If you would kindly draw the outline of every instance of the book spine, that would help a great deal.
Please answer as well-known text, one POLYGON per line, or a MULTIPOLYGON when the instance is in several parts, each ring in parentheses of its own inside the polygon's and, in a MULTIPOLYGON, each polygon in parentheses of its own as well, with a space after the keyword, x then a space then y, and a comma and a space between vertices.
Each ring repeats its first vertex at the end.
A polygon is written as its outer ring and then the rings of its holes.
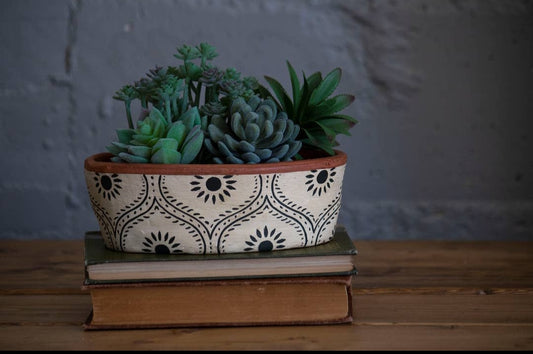
POLYGON ((313 325, 349 323, 353 321, 352 288, 351 284, 352 276, 346 277, 325 277, 290 279, 253 279, 245 281, 225 281, 203 282, 174 283, 146 285, 148 283, 130 284, 96 285, 87 287, 91 292, 94 311, 84 325, 85 330, 100 329, 195 327, 301 325, 313 325), (227 287, 218 292, 217 287, 227 287), (271 312, 281 304, 278 311, 271 312))

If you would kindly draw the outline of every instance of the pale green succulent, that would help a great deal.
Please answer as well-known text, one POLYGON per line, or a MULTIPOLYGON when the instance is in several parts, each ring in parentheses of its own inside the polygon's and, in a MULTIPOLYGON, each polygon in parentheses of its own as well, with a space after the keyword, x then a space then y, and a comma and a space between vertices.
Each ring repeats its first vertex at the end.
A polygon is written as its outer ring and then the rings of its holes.
POLYGON ((176 163, 190 164, 197 156, 202 148, 204 136, 201 127, 201 119, 196 107, 191 108, 180 117, 176 122, 170 123, 157 108, 152 107, 148 115, 138 121, 136 129, 129 129, 117 130, 118 140, 105 148, 115 156, 111 160, 115 162, 146 163, 159 163, 163 164, 176 163))
POLYGON ((247 100, 241 97, 236 98, 232 103, 229 112, 229 116, 214 115, 208 128, 204 144, 207 149, 213 156, 213 161, 217 163, 264 163, 284 161, 290 161, 294 155, 298 153, 302 145, 301 141, 296 140, 300 130, 298 125, 291 121, 284 112, 278 112, 276 105, 271 99, 262 100, 256 95, 247 100))

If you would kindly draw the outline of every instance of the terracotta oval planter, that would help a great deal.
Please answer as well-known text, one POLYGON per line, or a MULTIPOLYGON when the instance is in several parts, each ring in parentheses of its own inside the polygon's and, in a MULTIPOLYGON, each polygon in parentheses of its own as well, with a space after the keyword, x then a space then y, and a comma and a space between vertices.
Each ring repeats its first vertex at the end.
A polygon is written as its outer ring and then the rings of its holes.
POLYGON ((123 252, 203 254, 268 251, 313 246, 331 240, 340 210, 343 178, 347 158, 345 153, 337 150, 335 156, 308 158, 297 161, 253 165, 213 164, 166 165, 114 163, 109 161, 111 154, 103 153, 91 156, 85 160, 85 177, 91 204, 99 224, 107 248, 123 252))

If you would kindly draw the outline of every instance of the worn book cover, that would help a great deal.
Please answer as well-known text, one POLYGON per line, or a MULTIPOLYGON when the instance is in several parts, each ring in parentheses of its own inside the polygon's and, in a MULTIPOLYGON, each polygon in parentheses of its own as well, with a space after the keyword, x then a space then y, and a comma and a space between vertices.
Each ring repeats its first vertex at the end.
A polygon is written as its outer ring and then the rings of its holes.
POLYGON ((84 325, 85 330, 111 329, 228 326, 301 325, 336 324, 353 322, 352 305, 351 275, 345 276, 319 276, 280 278, 242 279, 199 281, 165 282, 151 282, 87 285, 86 289, 90 290, 93 306, 93 310, 84 325))
POLYGON ((85 236, 85 265, 86 277, 85 284, 89 285, 94 284, 124 282, 206 280, 247 278, 334 275, 351 275, 356 273, 353 257, 358 253, 344 227, 338 226, 332 240, 326 243, 311 247, 263 252, 195 255, 191 254, 149 254, 118 252, 106 248, 99 232, 88 232, 85 236))

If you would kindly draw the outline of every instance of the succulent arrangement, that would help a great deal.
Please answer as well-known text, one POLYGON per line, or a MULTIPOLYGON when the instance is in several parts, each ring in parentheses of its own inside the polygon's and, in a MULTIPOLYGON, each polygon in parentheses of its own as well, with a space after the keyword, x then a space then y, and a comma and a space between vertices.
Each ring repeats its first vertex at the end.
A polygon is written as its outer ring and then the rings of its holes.
POLYGON ((317 72, 308 77, 303 74, 303 82, 300 82, 291 64, 287 61, 292 88, 292 99, 277 80, 265 75, 272 92, 251 76, 244 77, 234 68, 221 69, 211 62, 218 56, 214 47, 204 42, 196 46, 182 45, 174 56, 182 61, 180 66, 156 67, 132 85, 126 85, 116 92, 113 98, 124 102, 128 128, 116 130, 118 139, 106 147, 111 154, 113 162, 181 164, 198 163, 228 163, 232 164, 280 162, 301 159, 300 149, 320 150, 332 155, 336 152, 332 149, 339 144, 335 139, 338 134, 350 135, 349 130, 357 121, 351 117, 337 113, 353 103, 354 97, 346 94, 330 97, 340 83, 341 71, 337 67, 323 78, 321 73, 317 72), (135 124, 132 115, 132 104, 135 100, 140 102, 141 111, 135 124))

